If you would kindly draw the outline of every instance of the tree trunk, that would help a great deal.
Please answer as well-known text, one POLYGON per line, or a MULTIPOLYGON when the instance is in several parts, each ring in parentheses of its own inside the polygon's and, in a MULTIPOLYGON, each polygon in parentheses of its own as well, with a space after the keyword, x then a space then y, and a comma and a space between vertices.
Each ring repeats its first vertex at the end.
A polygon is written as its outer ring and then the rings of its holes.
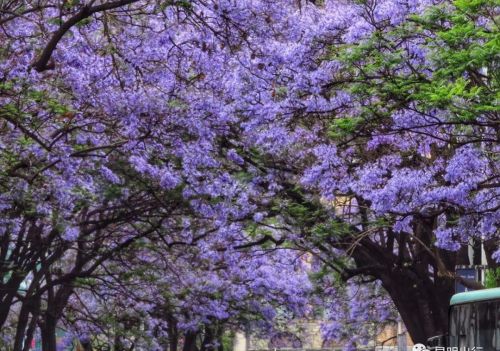
POLYGON ((177 351, 178 345, 178 341, 179 337, 178 334, 177 323, 175 319, 169 314, 167 317, 168 325, 168 333, 169 337, 168 339, 169 347, 169 351, 177 351))
POLYGON ((16 332, 14 343, 13 351, 22 351, 23 347, 23 342, 25 341, 26 331, 27 326, 28 328, 29 316, 29 312, 28 301, 25 301, 22 305, 19 315, 17 319, 16 332))
POLYGON ((215 351, 214 348, 215 339, 214 326, 210 325, 205 325, 205 331, 203 341, 201 347, 201 351, 215 351))
POLYGON ((0 295, 0 329, 2 328, 6 321, 9 315, 12 304, 18 292, 20 286, 22 282, 25 278, 27 274, 22 274, 14 273, 10 279, 4 284, 0 284, 0 292, 3 292, 0 295))
POLYGON ((447 279, 436 284, 430 284, 421 280, 419 281, 411 278, 412 273, 407 271, 403 271, 400 273, 394 273, 390 275, 384 275, 381 280, 384 287, 389 294, 395 305, 414 343, 421 343, 426 344, 428 338, 437 335, 446 334, 448 326, 448 318, 447 314, 448 310, 449 300, 453 292, 454 281, 451 279, 447 279))
MULTIPOLYGON (((44 318, 44 322, 41 324, 42 346, 42 351, 56 351, 56 332, 57 324, 63 314, 64 310, 73 291, 72 285, 64 284, 54 293, 52 287, 48 290, 47 309, 43 314, 44 318)), ((47 281, 49 285, 51 282, 50 277, 47 281)))
POLYGON ((13 351, 21 351, 26 349, 26 345, 30 343, 36 326, 36 321, 38 317, 40 309, 40 305, 38 297, 31 297, 24 300, 17 320, 16 331, 16 335, 15 335, 13 351), (31 321, 29 318, 30 313, 32 316, 31 321))
POLYGON ((42 347, 42 351, 56 351, 56 335, 57 319, 49 310, 45 314, 44 320, 40 327, 41 331, 42 347))
POLYGON ((366 237, 360 242, 352 254, 357 267, 377 267, 370 270, 361 270, 358 274, 370 275, 380 280, 384 288, 388 293, 397 309, 414 343, 421 343, 426 344, 428 338, 446 333, 448 328, 448 308, 450 299, 454 292, 455 281, 452 276, 457 260, 457 253, 443 250, 431 250, 432 244, 432 237, 433 219, 423 218, 417 218, 414 224, 414 237, 406 236, 402 233, 395 237, 398 244, 397 255, 393 248, 386 247, 366 237))
POLYGON ((217 331, 217 340, 219 345, 218 346, 218 351, 224 351, 223 338, 224 330, 225 329, 221 326, 220 325, 217 331))
POLYGON ((36 310, 33 315, 28 328, 26 335, 25 344, 23 350, 24 351, 30 351, 31 347, 31 343, 36 329, 38 316, 39 316, 39 305, 38 305, 36 310))
POLYGON ((198 351, 196 344, 196 342, 197 332, 189 331, 184 335, 184 340, 183 351, 198 351))

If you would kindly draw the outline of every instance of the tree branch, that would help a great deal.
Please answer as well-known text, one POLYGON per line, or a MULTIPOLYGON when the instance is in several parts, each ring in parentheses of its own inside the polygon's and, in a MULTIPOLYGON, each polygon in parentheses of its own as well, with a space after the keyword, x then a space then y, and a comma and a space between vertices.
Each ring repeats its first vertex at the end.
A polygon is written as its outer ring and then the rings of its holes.
POLYGON ((51 38, 38 58, 32 65, 32 66, 36 71, 41 72, 50 68, 48 64, 54 51, 62 37, 75 25, 79 22, 91 16, 95 13, 113 9, 134 3, 140 0, 120 0, 93 6, 85 5, 75 15, 71 17, 60 26, 58 30, 54 32, 51 38))

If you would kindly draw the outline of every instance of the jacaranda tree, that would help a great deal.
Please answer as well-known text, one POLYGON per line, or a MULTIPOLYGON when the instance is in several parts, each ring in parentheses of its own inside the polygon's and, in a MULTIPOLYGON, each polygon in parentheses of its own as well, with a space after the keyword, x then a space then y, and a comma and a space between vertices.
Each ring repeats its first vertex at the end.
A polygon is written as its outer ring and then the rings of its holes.
POLYGON ((261 165, 260 171, 273 179, 278 189, 272 209, 300 233, 294 240, 300 247, 312 249, 340 279, 347 280, 357 276, 371 277, 380 281, 394 302, 413 339, 422 343, 432 335, 445 333, 447 326, 447 306, 456 280, 470 287, 480 288, 476 282, 468 281, 455 274, 455 265, 469 264, 468 246, 483 243, 491 275, 498 269, 499 250, 498 151, 498 31, 494 1, 435 3, 420 2, 364 1, 349 3, 327 2, 311 12, 316 20, 294 45, 280 40, 266 44, 253 75, 262 67, 262 73, 257 78, 245 77, 255 84, 245 92, 249 112, 240 106, 246 119, 243 125, 245 137, 259 145, 260 154, 256 156, 246 152, 248 158, 261 165), (261 78, 265 73, 270 78, 267 83, 261 78))
POLYGON ((264 300, 298 311, 306 292, 293 287, 303 276, 298 272, 280 296, 271 286, 259 283, 264 277, 280 288, 279 269, 264 270, 280 263, 279 249, 311 253, 318 264, 316 283, 324 284, 326 315, 333 320, 325 334, 338 338, 352 333, 334 330, 392 317, 372 304, 363 305, 370 313, 348 313, 349 305, 335 311, 336 298, 360 297, 349 308, 357 311, 371 290, 388 307, 387 292, 416 343, 445 331, 447 303, 457 281, 477 289, 480 284, 455 276, 455 264, 468 264, 467 246, 483 244, 488 261, 490 282, 498 281, 499 244, 498 79, 498 12, 495 0, 455 1, 401 0, 337 1, 285 1, 278 6, 269 0, 230 1, 49 0, 0 3, 0 261, 0 324, 5 343, 15 350, 26 350, 34 334, 40 331, 44 351, 55 350, 57 325, 84 330, 85 313, 76 298, 83 295, 104 318, 87 323, 89 329, 106 326, 104 303, 109 297, 118 318, 131 309, 129 301, 149 298, 145 293, 167 291, 167 296, 137 304, 134 327, 157 326, 150 318, 166 323, 171 339, 175 323, 194 323, 184 330, 206 335, 206 348, 230 315, 232 323, 251 311, 268 321, 264 300), (242 305, 231 306, 237 299, 230 291, 244 288, 238 277, 254 266, 242 305), (148 312, 153 301, 166 311, 159 316, 148 312), (274 257, 259 258, 252 247, 262 247, 274 257), (137 295, 133 287, 138 282, 149 288, 137 295), (361 294, 351 294, 356 284, 366 284, 361 294))

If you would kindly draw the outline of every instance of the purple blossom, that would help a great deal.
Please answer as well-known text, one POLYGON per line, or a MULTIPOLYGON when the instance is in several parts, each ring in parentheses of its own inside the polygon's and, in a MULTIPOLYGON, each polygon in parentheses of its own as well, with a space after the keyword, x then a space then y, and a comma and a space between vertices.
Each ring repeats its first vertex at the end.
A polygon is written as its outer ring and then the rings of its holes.
POLYGON ((230 149, 229 151, 228 149, 227 155, 228 159, 237 164, 240 165, 244 164, 244 161, 242 157, 238 155, 238 154, 235 149, 230 149))
POLYGON ((456 241, 456 234, 454 229, 452 228, 440 228, 435 231, 436 239, 437 239, 436 243, 436 246, 440 247, 440 248, 452 251, 457 251, 460 247, 460 243, 456 241))
POLYGON ((69 226, 64 230, 63 235, 64 240, 69 241, 75 241, 78 237, 80 233, 80 232, 79 228, 71 226, 69 226))
POLYGON ((101 166, 101 172, 104 178, 108 181, 113 184, 119 184, 121 181, 119 177, 108 168, 104 166, 101 166))

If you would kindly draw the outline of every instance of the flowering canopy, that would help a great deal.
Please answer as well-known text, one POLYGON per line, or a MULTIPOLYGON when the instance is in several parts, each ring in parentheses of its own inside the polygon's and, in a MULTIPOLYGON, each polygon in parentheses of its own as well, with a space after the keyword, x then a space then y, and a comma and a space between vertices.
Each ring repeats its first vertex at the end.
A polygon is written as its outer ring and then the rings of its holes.
MULTIPOLYGON (((68 308, 79 309, 76 288, 92 286, 105 297, 115 275, 125 280, 118 258, 139 273, 128 278, 152 282, 142 297, 128 295, 122 299, 152 298, 168 283, 169 297, 155 300, 183 317, 177 320, 189 330, 212 319, 236 321, 250 310, 269 319, 274 312, 263 301, 283 304, 292 311, 303 311, 308 287, 301 272, 290 271, 290 280, 280 280, 281 261, 292 262, 294 254, 271 250, 274 256, 263 258, 252 246, 295 248, 310 252, 340 280, 369 276, 379 281, 392 299, 416 342, 445 329, 445 304, 453 289, 455 264, 463 263, 468 244, 482 241, 490 268, 499 267, 498 111, 498 31, 494 1, 375 0, 371 1, 283 1, 279 6, 268 0, 229 1, 47 1, 3 2, 0 6, 1 48, 0 55, 0 277, 0 326, 13 318, 16 331, 12 344, 17 351, 39 326, 46 351, 54 348, 56 326, 68 308), (113 272, 100 286, 83 284, 85 278, 103 274, 111 266, 113 272), (175 263, 177 247, 189 247, 175 263), (243 288, 241 278, 248 274, 250 280, 243 288), (142 275, 145 267, 156 272, 142 275), (29 287, 19 296, 23 283, 29 287)), ((350 292, 333 288, 327 300, 350 292)), ((115 293, 116 308, 125 306, 115 293)), ((332 307, 331 316, 344 316, 332 307)), ((152 301, 142 302, 145 312, 152 301)))

